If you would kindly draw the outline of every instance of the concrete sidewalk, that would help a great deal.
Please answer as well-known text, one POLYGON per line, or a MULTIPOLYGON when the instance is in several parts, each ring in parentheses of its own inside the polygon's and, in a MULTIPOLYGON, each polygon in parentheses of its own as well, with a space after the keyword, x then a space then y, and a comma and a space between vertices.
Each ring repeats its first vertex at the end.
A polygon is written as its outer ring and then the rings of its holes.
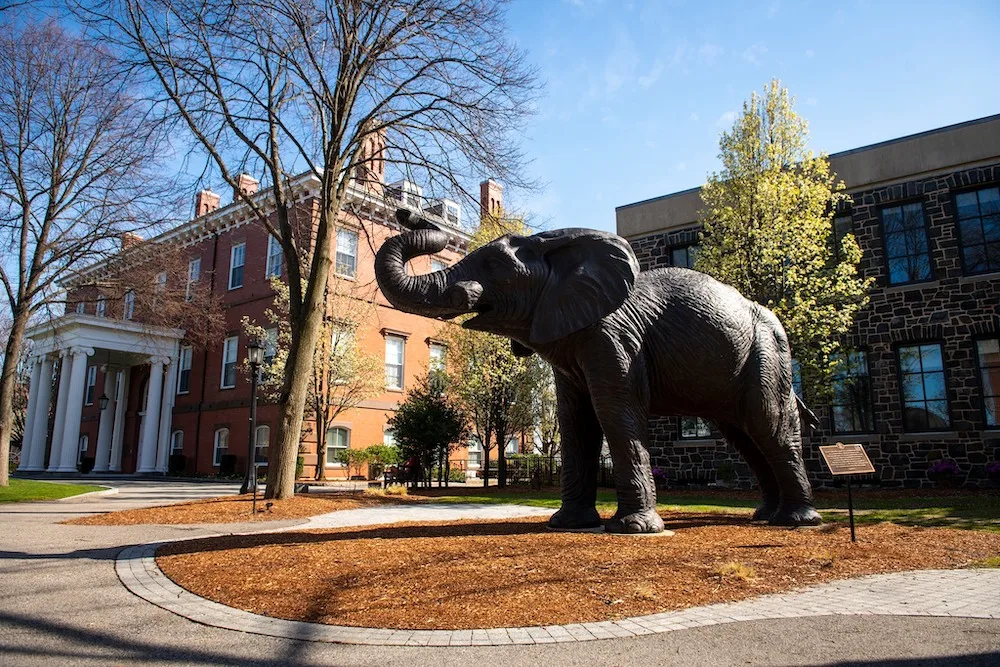
MULTIPOLYGON (((128 592, 115 575, 115 560, 123 549, 158 541, 261 529, 261 523, 204 527, 164 526, 95 527, 58 525, 58 521, 85 513, 151 505, 220 493, 209 485, 168 483, 158 490, 155 481, 119 481, 120 495, 67 502, 0 506, 0 665, 137 663, 144 664, 383 665, 564 664, 791 665, 848 664, 1000 664, 1000 621, 995 619, 841 615, 749 620, 734 618, 722 625, 699 625, 670 632, 597 641, 530 645, 439 647, 341 645, 259 635, 205 626, 159 608, 128 592)), ((979 573, 948 572, 942 577, 969 576, 969 593, 962 592, 955 581, 940 579, 935 593, 943 604, 958 605, 977 592, 1000 597, 996 580, 975 579, 979 573)), ((841 601, 864 603, 859 594, 882 595, 875 585, 839 581, 841 601)), ((928 587, 921 575, 909 575, 918 592, 928 587)), ((302 525, 304 521, 268 523, 269 529, 302 525)), ((894 582, 885 590, 900 592, 899 604, 910 604, 894 582)), ((789 614, 796 610, 780 599, 774 605, 789 614)), ((884 605, 881 613, 894 614, 906 610, 884 605)), ((960 615, 970 610, 957 607, 939 611, 960 615)), ((235 485, 223 485, 223 492, 235 492, 235 485)))

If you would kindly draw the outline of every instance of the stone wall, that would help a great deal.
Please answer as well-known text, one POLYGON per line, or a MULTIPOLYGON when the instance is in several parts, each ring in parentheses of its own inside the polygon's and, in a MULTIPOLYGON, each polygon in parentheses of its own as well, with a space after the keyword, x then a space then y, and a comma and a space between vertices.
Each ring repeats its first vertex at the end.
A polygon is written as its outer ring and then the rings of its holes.
MULTIPOLYGON (((826 486, 832 481, 820 459, 817 446, 841 441, 863 443, 877 470, 872 479, 885 486, 912 488, 933 486, 926 469, 937 459, 952 459, 960 466, 962 483, 967 486, 987 486, 986 464, 1000 459, 1000 429, 986 427, 975 349, 976 338, 997 336, 1000 331, 1000 273, 965 276, 962 266, 953 199, 955 191, 1000 183, 1000 163, 851 193, 854 202, 851 213, 856 238, 863 251, 862 274, 877 279, 870 304, 858 317, 850 343, 868 354, 876 432, 866 434, 834 435, 827 406, 811 405, 821 420, 821 428, 803 441, 807 468, 815 486, 826 486), (952 425, 949 430, 929 433, 908 433, 904 430, 896 349, 902 344, 941 342, 952 425), (922 201, 930 245, 933 280, 889 287, 879 210, 886 205, 922 201)), ((726 462, 740 484, 750 483, 749 471, 725 440, 680 441, 677 418, 656 418, 649 429, 652 465, 668 469, 670 477, 678 479, 713 479, 720 464, 726 462)), ((697 242, 697 227, 629 239, 644 270, 670 265, 670 248, 697 242)))

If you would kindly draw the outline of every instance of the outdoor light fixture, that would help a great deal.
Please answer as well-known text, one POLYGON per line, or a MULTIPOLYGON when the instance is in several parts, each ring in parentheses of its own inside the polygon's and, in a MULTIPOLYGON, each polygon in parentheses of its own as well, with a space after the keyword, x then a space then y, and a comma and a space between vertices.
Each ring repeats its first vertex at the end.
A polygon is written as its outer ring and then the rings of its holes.
POLYGON ((102 393, 98 400, 100 409, 102 411, 106 409, 110 400, 106 393, 102 393))
POLYGON ((257 389, 259 378, 259 372, 263 361, 265 349, 259 340, 253 339, 247 344, 247 358, 251 368, 251 390, 249 424, 248 450, 245 477, 239 493, 243 494, 254 491, 254 504, 255 506, 257 486, 255 465, 256 461, 256 423, 257 389))

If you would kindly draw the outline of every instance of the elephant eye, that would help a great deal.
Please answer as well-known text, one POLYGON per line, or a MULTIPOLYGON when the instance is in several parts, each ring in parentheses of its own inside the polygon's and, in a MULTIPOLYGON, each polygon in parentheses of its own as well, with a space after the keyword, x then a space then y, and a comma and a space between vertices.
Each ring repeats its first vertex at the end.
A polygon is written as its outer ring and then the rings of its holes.
POLYGON ((502 259, 494 256, 486 258, 486 266, 488 270, 494 271, 499 270, 503 268, 505 264, 502 259))

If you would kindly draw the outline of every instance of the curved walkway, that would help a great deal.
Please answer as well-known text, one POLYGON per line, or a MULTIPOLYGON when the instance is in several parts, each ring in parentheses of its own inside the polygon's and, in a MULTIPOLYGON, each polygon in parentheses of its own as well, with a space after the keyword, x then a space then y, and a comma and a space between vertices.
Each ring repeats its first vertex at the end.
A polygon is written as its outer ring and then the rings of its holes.
MULTIPOLYGON (((532 627, 465 630, 396 630, 339 626, 278 619, 247 612, 204 599, 173 583, 155 564, 155 551, 168 540, 125 548, 115 561, 118 578, 132 593, 168 611, 203 625, 275 637, 320 642, 393 646, 491 646, 574 642, 640 636, 736 622, 834 615, 936 616, 990 619, 1000 619, 1000 569, 936 570, 875 575, 732 603, 719 604, 614 621, 532 627)), ((313 518, 303 525, 278 528, 267 532, 419 521, 546 515, 552 510, 512 505, 426 505, 418 507, 368 508, 336 512, 313 518)))

